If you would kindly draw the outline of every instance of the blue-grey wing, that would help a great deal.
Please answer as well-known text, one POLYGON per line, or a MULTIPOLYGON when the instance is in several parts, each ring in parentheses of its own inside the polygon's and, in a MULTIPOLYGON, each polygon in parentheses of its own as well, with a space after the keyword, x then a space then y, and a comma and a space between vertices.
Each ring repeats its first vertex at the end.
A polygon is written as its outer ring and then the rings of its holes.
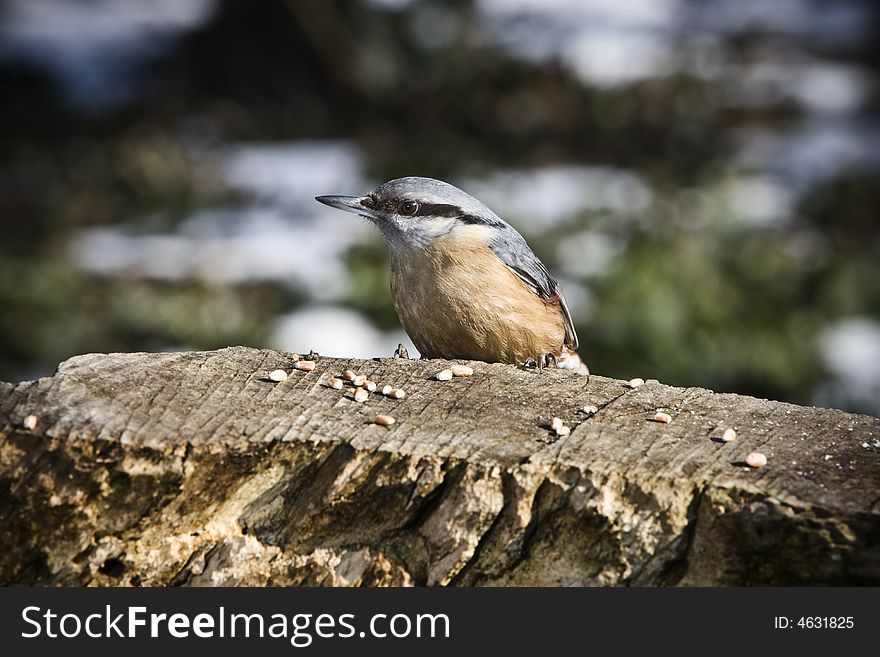
POLYGON ((575 351, 578 347, 578 340, 567 304, 558 284, 540 260, 533 252, 522 236, 508 225, 506 230, 500 230, 497 236, 492 239, 489 244, 495 254, 537 295, 544 299, 551 300, 558 299, 561 312, 563 316, 565 331, 565 345, 575 351))

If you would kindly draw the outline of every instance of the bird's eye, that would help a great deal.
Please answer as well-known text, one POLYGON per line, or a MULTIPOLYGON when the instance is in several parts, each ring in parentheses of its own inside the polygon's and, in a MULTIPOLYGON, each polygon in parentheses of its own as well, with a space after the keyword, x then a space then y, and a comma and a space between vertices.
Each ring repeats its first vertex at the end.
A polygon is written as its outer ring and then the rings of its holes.
POLYGON ((400 213, 406 215, 413 215, 417 212, 418 208, 418 203, 414 201, 405 201, 400 204, 400 213))

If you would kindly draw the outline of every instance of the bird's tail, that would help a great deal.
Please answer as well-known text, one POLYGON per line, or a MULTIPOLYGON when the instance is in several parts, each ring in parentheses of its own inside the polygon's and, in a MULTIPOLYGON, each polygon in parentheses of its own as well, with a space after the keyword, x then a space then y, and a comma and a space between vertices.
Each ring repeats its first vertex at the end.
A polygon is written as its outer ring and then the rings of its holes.
POLYGON ((577 373, 583 375, 589 375, 589 370, 586 364, 577 352, 570 350, 564 346, 562 351, 556 360, 558 368, 574 370, 577 373))

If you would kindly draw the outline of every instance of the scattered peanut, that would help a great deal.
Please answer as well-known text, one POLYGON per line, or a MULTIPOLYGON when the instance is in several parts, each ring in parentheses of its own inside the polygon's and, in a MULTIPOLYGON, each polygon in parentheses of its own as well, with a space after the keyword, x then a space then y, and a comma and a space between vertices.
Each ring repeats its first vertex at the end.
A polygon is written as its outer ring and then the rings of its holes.
POLYGON ((360 375, 356 375, 352 381, 353 385, 358 386, 363 386, 367 380, 367 376, 363 374, 358 374, 360 375))
POLYGON ((463 365, 454 365, 449 368, 454 376, 459 377, 468 377, 473 375, 473 370, 471 367, 463 365))
POLYGON ((374 423, 379 425, 386 426, 390 426, 396 423, 396 419, 394 417, 387 415, 377 415, 374 419, 374 423))
POLYGON ((737 434, 735 430, 731 428, 727 428, 723 433, 720 438, 722 442, 726 443, 735 441, 737 437, 737 434))
POLYGON ((582 408, 583 412, 592 415, 598 412, 599 409, 594 405, 587 405, 582 408))
POLYGON ((343 388, 344 383, 342 379, 336 378, 332 378, 329 383, 329 386, 334 389, 339 390, 343 388))
POLYGON ((645 381, 641 378, 634 378, 629 380, 626 385, 631 388, 634 389, 644 385, 645 381))
POLYGON ((571 430, 570 427, 567 427, 562 419, 558 417, 554 417, 550 424, 551 429, 555 432, 557 436, 564 436, 569 434, 571 430))
POLYGON ((406 392, 402 389, 397 388, 399 389, 394 389, 390 394, 389 396, 395 399, 402 399, 406 396, 406 392))
POLYGON ((307 360, 302 360, 296 362, 294 366, 297 370, 306 371, 311 371, 315 369, 316 365, 315 361, 307 360))
POLYGON ((394 390, 393 386, 387 384, 382 388, 381 393, 386 396, 390 396, 391 394, 394 390))
POLYGON ((745 461, 747 465, 753 468, 761 468, 767 465, 767 457, 763 453, 757 452, 751 452, 746 456, 745 461))
POLYGON ((363 385, 368 392, 374 392, 377 388, 377 384, 374 382, 370 380, 366 380, 363 385))
POLYGON ((33 414, 28 414, 23 420, 22 424, 23 428, 30 431, 35 429, 37 425, 38 420, 37 416, 33 414))
POLYGON ((269 373, 268 378, 275 382, 282 382, 288 379, 288 374, 285 370, 277 369, 269 373))
POLYGON ((452 379, 454 375, 452 369, 444 369, 436 374, 435 379, 441 381, 448 381, 452 379))
POLYGON ((657 411, 653 417, 653 421, 664 423, 671 423, 673 418, 668 413, 661 411, 657 411))
POLYGON ((364 389, 359 387, 355 390, 354 397, 354 401, 361 403, 365 402, 369 397, 369 393, 364 389))
POLYGON ((348 369, 343 372, 342 378, 345 380, 349 381, 353 381, 356 375, 352 370, 348 369))

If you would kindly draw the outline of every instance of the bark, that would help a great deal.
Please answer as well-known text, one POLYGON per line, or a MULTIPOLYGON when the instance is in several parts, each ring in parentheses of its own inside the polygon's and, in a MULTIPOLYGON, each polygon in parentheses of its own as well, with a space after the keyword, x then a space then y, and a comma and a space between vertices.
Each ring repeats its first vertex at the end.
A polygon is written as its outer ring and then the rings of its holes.
POLYGON ((78 585, 735 585, 880 584, 880 420, 873 417, 648 382, 634 390, 615 380, 476 362, 474 376, 443 382, 431 378, 449 362, 394 359, 354 361, 318 357, 314 372, 292 371, 288 380, 275 384, 265 375, 276 368, 290 369, 295 355, 240 347, 200 353, 88 354, 65 361, 51 378, 0 387, 0 584, 78 585), (351 385, 337 391, 326 384, 348 368, 407 391, 401 401, 373 393, 365 403, 354 402, 351 385), (768 466, 755 470, 743 464, 748 453, 765 453, 768 466), (572 433, 558 438, 549 426, 553 417, 563 418, 572 433), (736 428, 738 439, 725 444, 718 439, 725 428, 736 428), (378 413, 397 418, 388 428, 371 422, 378 413), (651 420, 660 407, 674 418, 667 424, 651 420))

